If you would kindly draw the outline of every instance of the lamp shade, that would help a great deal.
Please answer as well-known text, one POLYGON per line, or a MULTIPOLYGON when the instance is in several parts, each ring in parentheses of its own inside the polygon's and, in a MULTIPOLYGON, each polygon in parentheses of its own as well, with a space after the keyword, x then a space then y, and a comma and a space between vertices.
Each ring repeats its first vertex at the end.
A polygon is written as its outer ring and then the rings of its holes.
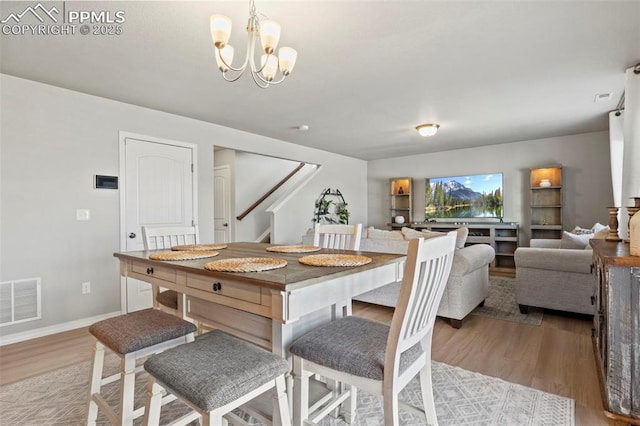
POLYGON ((289 75, 292 71, 295 65, 297 57, 297 51, 289 47, 281 47, 279 50, 279 66, 280 70, 283 75, 289 75))
POLYGON ((281 29, 280 25, 274 21, 270 20, 264 20, 260 22, 260 37, 262 46, 265 53, 269 54, 275 51, 276 48, 279 41, 281 29))
POLYGON ((421 136, 426 137, 432 136, 436 134, 440 126, 438 124, 434 124, 430 123, 431 124, 426 124, 420 125, 416 127, 417 130, 421 136))
POLYGON ((229 45, 225 45, 222 49, 215 48, 215 52, 216 62, 220 71, 224 72, 228 70, 233 61, 234 51, 233 47, 229 45))
POLYGON ((211 35, 215 46, 219 48, 224 47, 228 41, 230 37, 232 25, 232 21, 227 17, 223 15, 215 14, 210 16, 210 23, 211 35))
POLYGON ((278 58, 274 55, 270 55, 264 54, 261 58, 262 73, 265 80, 270 81, 274 78, 278 68, 278 58))

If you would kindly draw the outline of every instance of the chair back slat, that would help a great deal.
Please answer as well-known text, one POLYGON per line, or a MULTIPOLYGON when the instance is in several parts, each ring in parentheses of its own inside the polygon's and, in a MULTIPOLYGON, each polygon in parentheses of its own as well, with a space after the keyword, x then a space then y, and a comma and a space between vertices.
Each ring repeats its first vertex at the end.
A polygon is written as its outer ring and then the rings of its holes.
POLYGON ((316 224, 314 230, 314 245, 324 248, 328 248, 348 250, 359 250, 361 233, 362 231, 362 224, 352 225, 348 225, 316 224))
POLYGON ((398 367, 400 354, 404 351, 427 337, 430 339, 437 311, 450 273, 455 247, 456 232, 450 232, 445 236, 425 240, 421 238, 410 241, 402 286, 392 321, 389 335, 385 365, 385 371, 389 368, 393 369, 398 367), (391 361, 391 365, 386 364, 391 361))
POLYGON ((142 229, 144 249, 147 250, 168 249, 177 245, 198 244, 199 240, 197 226, 175 227, 153 227, 143 226, 142 229))

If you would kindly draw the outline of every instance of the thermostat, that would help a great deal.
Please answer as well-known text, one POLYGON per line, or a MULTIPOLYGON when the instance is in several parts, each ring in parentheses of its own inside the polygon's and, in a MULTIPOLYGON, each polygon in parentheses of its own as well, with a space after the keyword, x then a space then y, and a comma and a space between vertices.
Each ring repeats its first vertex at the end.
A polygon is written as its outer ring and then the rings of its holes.
POLYGON ((96 189, 118 189, 118 178, 119 177, 115 176, 95 175, 95 180, 94 184, 96 189))

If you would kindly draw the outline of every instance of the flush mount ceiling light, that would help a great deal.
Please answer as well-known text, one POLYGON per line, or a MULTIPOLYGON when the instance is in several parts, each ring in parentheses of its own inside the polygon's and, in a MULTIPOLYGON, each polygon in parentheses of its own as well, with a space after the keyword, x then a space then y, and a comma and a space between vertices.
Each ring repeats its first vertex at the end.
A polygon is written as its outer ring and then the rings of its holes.
POLYGON ((416 129, 419 133, 420 135, 424 137, 428 137, 432 136, 436 134, 440 126, 441 125, 435 124, 430 123, 428 124, 423 124, 416 127, 416 129))
POLYGON ((226 81, 233 82, 238 80, 248 67, 255 83, 262 88, 266 88, 270 85, 281 83, 292 71, 296 62, 297 56, 297 51, 289 47, 280 47, 277 57, 274 53, 279 41, 281 28, 279 24, 271 20, 266 19, 260 20, 253 0, 250 0, 250 8, 249 17, 246 29, 248 36, 246 55, 243 64, 238 69, 232 66, 234 50, 228 43, 230 36, 232 24, 231 20, 226 16, 217 14, 211 16, 210 21, 211 34, 215 48, 215 56, 218 67, 226 81), (261 57, 260 66, 256 66, 255 47, 259 38, 262 50, 264 53, 261 57), (278 80, 274 79, 279 68, 281 76, 278 80))

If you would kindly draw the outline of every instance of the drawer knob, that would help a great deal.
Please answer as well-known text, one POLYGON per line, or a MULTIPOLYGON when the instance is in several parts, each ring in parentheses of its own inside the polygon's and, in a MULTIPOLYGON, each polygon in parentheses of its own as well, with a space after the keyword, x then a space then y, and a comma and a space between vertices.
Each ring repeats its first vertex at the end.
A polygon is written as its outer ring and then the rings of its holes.
POLYGON ((152 275, 154 271, 153 267, 148 267, 146 271, 148 275, 152 275))
POLYGON ((220 282, 216 282, 215 284, 214 282, 212 288, 214 292, 220 291, 221 289, 221 284, 220 282))

